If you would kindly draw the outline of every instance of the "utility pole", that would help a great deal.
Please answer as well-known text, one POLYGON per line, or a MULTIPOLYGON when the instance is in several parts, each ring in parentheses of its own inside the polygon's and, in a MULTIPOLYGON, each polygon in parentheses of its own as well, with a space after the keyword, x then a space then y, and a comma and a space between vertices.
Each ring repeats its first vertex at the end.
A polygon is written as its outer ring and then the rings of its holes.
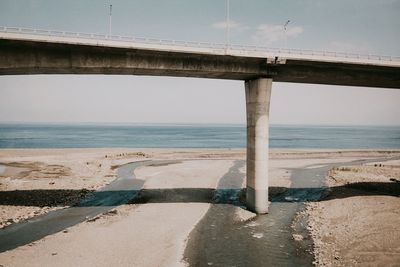
POLYGON ((108 37, 110 38, 112 33, 112 4, 110 4, 109 9, 109 33, 108 37))

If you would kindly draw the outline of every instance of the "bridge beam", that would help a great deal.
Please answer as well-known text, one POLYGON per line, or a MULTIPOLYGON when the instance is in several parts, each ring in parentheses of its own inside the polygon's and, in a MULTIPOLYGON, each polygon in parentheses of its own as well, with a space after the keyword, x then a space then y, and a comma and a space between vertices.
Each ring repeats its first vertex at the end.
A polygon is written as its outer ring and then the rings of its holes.
POLYGON ((258 78, 260 79, 249 80, 245 81, 246 100, 247 126, 247 181, 246 200, 248 209, 259 214, 264 214, 268 212, 268 169, 269 147, 269 110, 272 85, 272 79, 268 78, 258 78))

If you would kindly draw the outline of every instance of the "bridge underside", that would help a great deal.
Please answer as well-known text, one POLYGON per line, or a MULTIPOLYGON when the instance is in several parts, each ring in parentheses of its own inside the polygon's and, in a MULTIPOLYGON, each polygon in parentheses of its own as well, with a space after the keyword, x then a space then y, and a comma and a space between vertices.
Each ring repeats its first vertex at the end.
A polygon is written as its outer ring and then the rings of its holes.
POLYGON ((278 58, 271 59, 261 58, 203 54, 126 48, 107 47, 86 45, 19 40, 10 40, 0 39, 0 75, 37 74, 113 74, 171 76, 245 80, 261 78, 272 78, 278 82, 286 82, 339 85, 391 88, 400 88, 400 73, 399 68, 386 66, 359 64, 338 63, 307 60, 296 60, 290 59, 282 60, 278 58))
POLYGON ((0 39, 0 75, 41 74, 112 74, 172 76, 210 78, 241 80, 245 80, 247 121, 247 204, 249 209, 261 214, 268 212, 268 141, 269 109, 272 81, 355 86, 393 88, 400 88, 400 72, 398 67, 393 67, 378 65, 338 63, 307 60, 282 59, 277 58, 271 59, 262 58, 165 51, 154 51, 142 49, 122 48, 48 42, 13 40, 0 39))

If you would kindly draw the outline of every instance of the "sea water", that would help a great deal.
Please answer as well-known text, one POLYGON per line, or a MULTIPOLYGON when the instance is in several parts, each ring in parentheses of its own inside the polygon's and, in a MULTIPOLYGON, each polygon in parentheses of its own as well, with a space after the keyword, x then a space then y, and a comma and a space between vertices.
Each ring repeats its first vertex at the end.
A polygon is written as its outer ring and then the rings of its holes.
MULTIPOLYGON (((79 148, 112 147, 153 148, 243 148, 246 144, 246 125, 177 125, 173 124, 153 125, 105 125, 83 124, 14 124, 0 124, 0 148, 79 148)), ((366 126, 318 126, 270 125, 270 148, 370 148, 374 149, 381 148, 400 148, 400 127, 396 126, 390 127, 366 126)))

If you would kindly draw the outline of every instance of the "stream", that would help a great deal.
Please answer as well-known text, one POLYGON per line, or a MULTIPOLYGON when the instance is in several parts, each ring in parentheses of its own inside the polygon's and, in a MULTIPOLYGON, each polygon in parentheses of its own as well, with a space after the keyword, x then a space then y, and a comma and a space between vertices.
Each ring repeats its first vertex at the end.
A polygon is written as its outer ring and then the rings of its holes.
MULTIPOLYGON (((311 253, 313 244, 306 227, 306 222, 300 222, 299 225, 295 225, 296 233, 301 232, 304 238, 301 242, 294 241, 292 235, 294 231, 291 226, 296 214, 304 208, 307 201, 318 201, 326 191, 325 182, 325 176, 330 169, 335 166, 348 166, 377 161, 390 160, 394 158, 380 158, 323 164, 315 164, 300 168, 292 169, 291 178, 291 186, 283 193, 270 197, 269 213, 265 215, 259 215, 248 221, 240 222, 234 220, 236 209, 233 205, 220 204, 211 206, 205 215, 190 234, 184 257, 190 266, 311 266, 314 259, 311 253)), ((244 165, 245 161, 236 161, 233 167, 220 181, 218 187, 223 187, 227 183, 240 185, 246 176, 238 170, 244 165)), ((225 198, 234 199, 239 191, 232 190, 230 194, 225 194, 225 198)))
MULTIPOLYGON (((154 164, 154 161, 149 160, 130 163, 120 166, 117 172, 117 179, 97 191, 91 193, 77 205, 67 208, 58 210, 17 223, 11 225, 5 228, 0 230, 0 253, 38 240, 48 235, 54 234, 74 225, 95 217, 112 209, 119 205, 126 204, 136 196, 144 184, 144 180, 136 179, 134 170, 139 167, 154 164)), ((158 164, 171 164, 177 161, 157 161, 158 164)))

